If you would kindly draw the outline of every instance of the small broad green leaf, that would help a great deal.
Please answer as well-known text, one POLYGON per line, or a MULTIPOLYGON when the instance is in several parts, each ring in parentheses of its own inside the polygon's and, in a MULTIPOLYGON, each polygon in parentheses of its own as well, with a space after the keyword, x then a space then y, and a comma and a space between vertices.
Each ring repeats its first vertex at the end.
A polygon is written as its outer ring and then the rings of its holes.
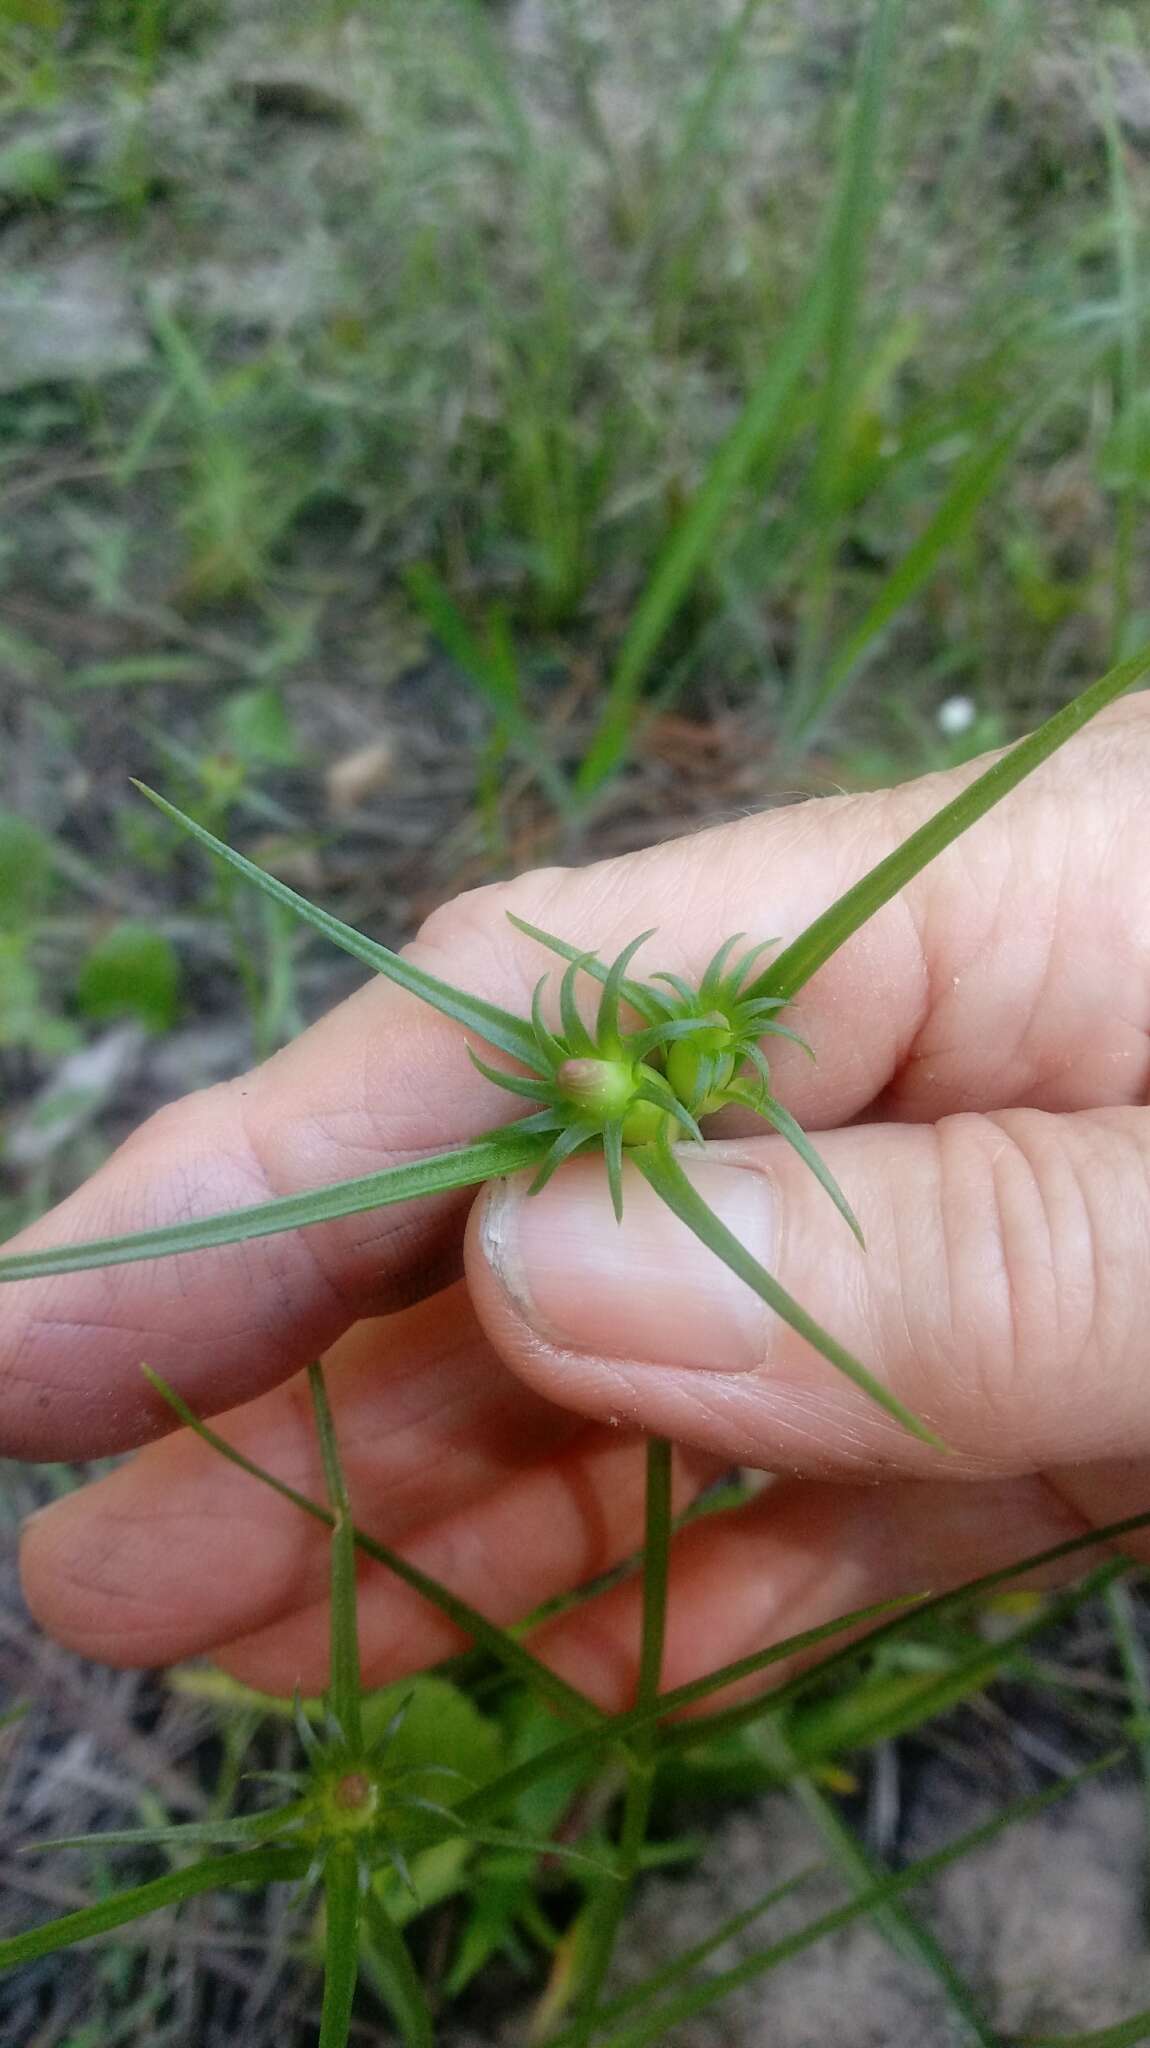
POLYGON ((434 1674, 423 1674, 365 1695, 362 1707, 364 1739, 368 1749, 380 1741, 402 1707, 402 1717, 387 1739, 385 1757, 388 1769, 414 1773, 439 1767, 447 1756, 460 1776, 456 1786, 445 1784, 438 1795, 448 1805, 493 1778, 502 1765, 503 1745, 500 1726, 481 1712, 472 1699, 449 1680, 434 1674))
POLYGON ((173 822, 236 873, 362 963, 429 1004, 434 1009, 465 1026, 538 1073, 545 1072, 529 1023, 502 1008, 444 983, 380 943, 372 941, 323 910, 219 840, 215 835, 142 783, 133 785, 173 822))
POLYGON ((667 1146, 636 1147, 630 1155, 646 1179, 675 1215, 799 1335, 913 1435, 937 1449, 946 1449, 941 1439, 812 1318, 760 1264, 709 1208, 667 1146))
POLYGON ((318 2048, 347 2048, 359 1965, 360 1875, 355 1847, 349 1842, 338 1841, 328 1849, 324 1866, 325 1924, 324 1941, 324 1993, 318 2048))
POLYGON ((211 1248, 280 1233, 399 1202, 467 1186, 538 1163, 547 1149, 547 1140, 537 1135, 519 1135, 513 1128, 447 1153, 272 1202, 127 1236, 0 1257, 0 1284, 211 1248))
POLYGON ((130 919, 113 926, 93 947, 81 966, 75 998, 84 1015, 97 1022, 127 1017, 136 1018, 154 1032, 167 1031, 175 1021, 179 1008, 181 975, 179 960, 169 940, 152 926, 130 919))
POLYGON ((51 840, 27 818, 0 806, 0 931, 21 932, 33 924, 47 907, 53 881, 53 854, 51 840))
POLYGON ((181 1900, 208 1891, 242 1885, 297 1881, 305 1875, 310 1862, 310 1851, 268 1848, 211 1858, 185 1869, 171 1872, 21 1934, 0 1939, 0 1971, 27 1962, 121 1927, 181 1900))
POLYGON ((227 746, 244 764, 253 767, 291 766, 298 759, 298 748, 290 717, 281 692, 274 684, 265 684, 238 692, 229 698, 222 713, 221 728, 227 746))

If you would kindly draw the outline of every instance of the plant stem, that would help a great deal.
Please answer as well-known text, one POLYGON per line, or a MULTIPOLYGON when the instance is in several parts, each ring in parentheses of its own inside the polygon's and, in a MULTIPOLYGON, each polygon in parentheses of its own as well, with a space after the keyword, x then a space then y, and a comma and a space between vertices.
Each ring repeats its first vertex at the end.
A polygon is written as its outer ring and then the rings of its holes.
MULTIPOLYGON (((530 1685, 560 1713, 596 1726, 604 1718, 588 1697, 571 1687, 506 1630, 502 1629, 400 1554, 353 1527, 354 1545, 416 1591, 520 1680, 530 1685)), ((328 1528, 335 1528, 335 1514, 248 1458, 195 1414, 186 1401, 155 1372, 145 1365, 144 1375, 180 1420, 225 1459, 328 1528)))
MULTIPOLYGON (((627 1783, 615 1870, 616 1882, 605 1887, 594 1903, 590 1919, 589 1950, 580 1988, 579 2009, 571 2038, 572 2048, 585 2048, 596 2028, 597 2009, 646 1838, 656 1771, 657 1723, 653 1719, 636 1730, 626 1747, 627 1783)), ((653 1438, 647 1444, 642 1630, 636 1701, 637 1710, 649 1709, 659 1696, 665 1633, 671 1528, 671 1446, 666 1440, 653 1438)))

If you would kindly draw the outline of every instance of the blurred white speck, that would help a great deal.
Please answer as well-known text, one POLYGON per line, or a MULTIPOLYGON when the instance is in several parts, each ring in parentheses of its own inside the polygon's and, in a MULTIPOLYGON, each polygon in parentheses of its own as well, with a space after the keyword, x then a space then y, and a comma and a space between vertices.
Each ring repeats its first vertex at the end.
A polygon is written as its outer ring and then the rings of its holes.
POLYGON ((941 732, 948 737, 958 736, 968 731, 974 723, 976 715, 976 706, 971 698, 963 694, 956 694, 945 699, 939 707, 936 716, 937 724, 941 732))

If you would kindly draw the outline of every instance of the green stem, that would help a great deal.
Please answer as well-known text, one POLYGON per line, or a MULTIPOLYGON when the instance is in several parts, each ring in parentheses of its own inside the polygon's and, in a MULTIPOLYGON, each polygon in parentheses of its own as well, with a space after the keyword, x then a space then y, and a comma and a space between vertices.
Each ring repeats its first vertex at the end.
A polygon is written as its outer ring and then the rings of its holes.
MULTIPOLYGON (((596 2028, 598 2006, 647 1836, 657 1760, 657 1722, 653 1719, 640 1726, 626 1746, 627 1784, 613 1883, 606 1885, 595 1901, 591 1912, 589 1951, 580 1987, 579 2008, 572 2037, 572 2048, 585 2048, 596 2028)), ((672 1453, 668 1441, 651 1438, 647 1445, 645 1536, 643 1567, 642 1631, 635 1708, 649 1712, 659 1696, 665 1635, 672 1517, 671 1503, 672 1453)))
POLYGON ((354 1523, 321 1363, 316 1362, 308 1367, 308 1380, 332 1518, 329 1704, 349 1749, 356 1754, 362 1749, 361 1680, 357 1622, 357 1598, 354 1523))
POLYGON ((360 1876, 355 1849, 349 1841, 337 1842, 328 1851, 324 1871, 325 1915, 325 1949, 324 1992, 318 2048, 347 2048, 358 1975, 359 1951, 360 1876))
MULTIPOLYGON (((558 1710, 584 1724, 598 1725, 603 1718, 595 1704, 545 1665, 511 1635, 398 1553, 354 1527, 354 1544, 366 1555, 382 1565, 438 1609, 467 1636, 558 1710)), ((225 1459, 331 1530, 335 1527, 335 1514, 245 1456, 197 1416, 186 1401, 155 1372, 144 1366, 145 1376, 180 1420, 225 1459)))
POLYGON ((0 1971, 105 1933, 202 1892, 244 1884, 262 1884, 298 1880, 307 1870, 311 1852, 268 1848, 214 1857, 185 1869, 171 1871, 158 1878, 119 1893, 92 1906, 75 1911, 43 1926, 0 1940, 0 1971))

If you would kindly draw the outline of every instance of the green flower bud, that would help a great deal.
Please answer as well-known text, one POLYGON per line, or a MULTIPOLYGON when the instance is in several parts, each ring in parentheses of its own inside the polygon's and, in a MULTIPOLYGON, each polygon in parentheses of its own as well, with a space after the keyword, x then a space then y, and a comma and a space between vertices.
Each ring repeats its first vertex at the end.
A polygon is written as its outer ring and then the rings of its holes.
POLYGON ((635 1084, 634 1068, 628 1062, 590 1057, 580 1057, 564 1060, 556 1072, 556 1080, 564 1095, 589 1117, 606 1122, 622 1117, 632 1100, 635 1084))
POLYGON ((352 1765, 325 1779, 320 1788, 318 1804, 321 1833, 326 1836, 354 1834, 375 1827, 380 1807, 380 1789, 376 1777, 364 1765, 352 1765))
POLYGON ((711 1028, 672 1043, 666 1054, 666 1078, 681 1102, 694 1111, 700 1108, 698 1099, 703 1061, 720 1056, 717 1067, 712 1067, 710 1086, 712 1091, 725 1087, 732 1077, 736 1062, 731 1049, 732 1033, 729 1021, 720 1011, 713 1011, 705 1020, 711 1028))

